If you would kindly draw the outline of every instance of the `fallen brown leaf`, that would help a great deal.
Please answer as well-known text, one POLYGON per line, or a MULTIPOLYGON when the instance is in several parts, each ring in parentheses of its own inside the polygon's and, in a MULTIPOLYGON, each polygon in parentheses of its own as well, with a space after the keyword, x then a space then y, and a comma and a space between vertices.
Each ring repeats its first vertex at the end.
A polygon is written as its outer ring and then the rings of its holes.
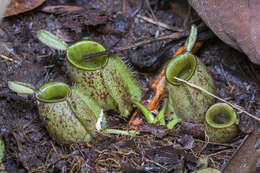
POLYGON ((256 0, 247 1, 243 1, 231 0, 227 1, 212 0, 208 1, 200 0, 189 0, 189 2, 208 26, 215 32, 217 36, 232 47, 245 53, 249 58, 253 62, 260 65, 260 15, 259 11, 260 5, 260 1, 256 0))
POLYGON ((224 169, 223 173, 252 173, 255 171, 256 167, 256 163, 260 156, 260 148, 259 150, 260 142, 260 131, 256 132, 250 134, 242 143, 227 166, 224 169))
POLYGON ((19 14, 22 13, 32 10, 37 7, 39 6, 47 0, 11 0, 11 1, 4 16, 6 17, 19 14))

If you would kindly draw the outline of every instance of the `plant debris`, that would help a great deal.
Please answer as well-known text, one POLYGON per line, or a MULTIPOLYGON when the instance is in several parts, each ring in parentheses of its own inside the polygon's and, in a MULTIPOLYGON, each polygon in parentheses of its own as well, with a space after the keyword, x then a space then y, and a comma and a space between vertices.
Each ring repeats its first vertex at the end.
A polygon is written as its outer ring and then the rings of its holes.
POLYGON ((75 6, 63 5, 55 5, 53 6, 47 6, 41 9, 41 11, 48 13, 56 14, 69 13, 75 12, 78 11, 85 9, 79 6, 75 6))
POLYGON ((11 1, 4 16, 6 17, 20 14, 21 13, 22 13, 32 10, 36 8, 45 2, 47 0, 11 0, 11 1))

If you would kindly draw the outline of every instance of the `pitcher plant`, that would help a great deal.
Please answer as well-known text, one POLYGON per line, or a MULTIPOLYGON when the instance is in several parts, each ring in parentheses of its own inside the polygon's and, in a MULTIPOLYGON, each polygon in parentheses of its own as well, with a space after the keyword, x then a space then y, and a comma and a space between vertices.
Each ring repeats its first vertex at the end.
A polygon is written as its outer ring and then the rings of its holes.
POLYGON ((185 44, 185 52, 179 55, 170 61, 167 66, 165 74, 166 76, 167 82, 166 86, 168 90, 169 96, 168 115, 175 113, 179 117, 186 121, 196 123, 202 123, 205 119, 205 114, 208 108, 215 102, 214 98, 198 90, 188 86, 183 83, 178 81, 175 77, 183 79, 188 81, 212 93, 215 93, 215 86, 213 80, 211 76, 207 70, 205 65, 201 61, 201 60, 192 54, 191 51, 193 47, 196 40, 197 34, 197 30, 193 25, 191 30, 190 35, 185 44))
POLYGON ((92 41, 80 41, 68 46, 64 43, 58 40, 55 36, 50 33, 46 31, 40 31, 38 35, 39 38, 42 42, 51 47, 62 50, 66 50, 67 55, 66 62, 68 74, 70 78, 74 83, 78 87, 84 89, 84 94, 92 98, 105 110, 115 109, 120 111, 121 115, 124 117, 128 117, 133 108, 132 101, 140 101, 141 97, 141 89, 138 83, 134 78, 131 73, 131 72, 121 59, 116 55, 104 55, 95 57, 91 59, 85 59, 84 56, 94 53, 105 51, 105 48, 100 44, 96 42, 92 41))
POLYGON ((95 134, 95 124, 97 120, 98 116, 102 111, 100 107, 91 99, 81 93, 81 88, 71 87, 66 84, 62 82, 50 82, 43 85, 37 90, 32 87, 29 88, 30 85, 19 82, 13 82, 9 81, 9 88, 16 92, 20 94, 34 94, 37 100, 37 104, 39 112, 41 119, 45 121, 46 128, 50 135, 56 137, 56 139, 62 142, 83 142, 81 141, 89 142, 95 134), (24 92, 25 89, 28 92, 24 92))

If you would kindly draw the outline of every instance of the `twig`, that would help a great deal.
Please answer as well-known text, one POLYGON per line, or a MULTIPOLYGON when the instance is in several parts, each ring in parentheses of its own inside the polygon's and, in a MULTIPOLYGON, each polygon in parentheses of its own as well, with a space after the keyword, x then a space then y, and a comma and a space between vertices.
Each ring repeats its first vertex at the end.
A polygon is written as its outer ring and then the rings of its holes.
POLYGON ((215 98, 228 104, 234 108, 238 110, 242 113, 244 113, 250 117, 255 119, 259 121, 260 123, 260 118, 257 117, 242 109, 241 106, 237 105, 238 104, 233 104, 227 101, 226 100, 215 95, 200 87, 194 84, 179 78, 175 77, 174 77, 175 79, 184 83, 203 92, 215 98))
POLYGON ((156 21, 152 19, 145 16, 143 16, 139 14, 138 13, 137 17, 141 18, 146 21, 150 23, 154 24, 167 29, 173 31, 183 32, 184 30, 177 27, 174 27, 166 24, 159 21, 156 21))
POLYGON ((190 34, 189 33, 188 31, 183 31, 185 32, 177 32, 169 35, 163 36, 157 38, 153 38, 148 40, 143 40, 145 41, 138 42, 132 45, 124 47, 119 47, 118 50, 120 50, 120 51, 129 49, 140 46, 146 44, 148 44, 155 41, 165 40, 170 39, 174 40, 175 39, 179 39, 185 37, 186 37, 190 34))
POLYGON ((188 11, 184 19, 183 23, 184 29, 186 27, 188 22, 191 15, 191 6, 189 6, 188 9, 188 11))
POLYGON ((172 34, 163 36, 157 38, 153 38, 148 40, 144 40, 133 44, 128 46, 115 48, 113 49, 108 50, 101 52, 91 54, 84 56, 83 57, 83 58, 90 59, 94 57, 100 56, 112 53, 112 54, 118 52, 126 50, 140 46, 145 44, 149 44, 149 43, 157 41, 170 39, 175 40, 185 37, 186 37, 190 34, 189 33, 188 31, 184 31, 182 32, 176 32, 172 34))
POLYGON ((220 63, 221 70, 228 85, 232 90, 232 86, 229 81, 226 75, 222 64, 220 63))
POLYGON ((4 55, 0 55, 1 58, 7 61, 9 61, 13 62, 17 64, 19 64, 19 62, 18 61, 8 57, 4 55))
POLYGON ((227 149, 225 150, 224 150, 214 153, 207 155, 210 157, 223 153, 227 152, 231 153, 235 152, 233 150, 235 149, 227 149))
MULTIPOLYGON (((122 51, 137 47, 147 44, 151 43, 152 42, 164 40, 171 39, 172 41, 175 40, 182 39, 180 38, 186 37, 189 35, 189 31, 185 31, 181 32, 177 32, 167 35, 155 38, 152 38, 148 40, 144 40, 133 44, 128 46, 122 47, 118 47, 113 49, 109 49, 105 51, 91 54, 82 57, 88 60, 94 57, 110 54, 113 54, 122 51)), ((201 23, 198 27, 198 31, 201 32, 207 29, 203 23, 201 23)), ((210 34, 206 34, 203 39, 203 37, 200 39, 199 37, 198 40, 204 40, 208 39, 214 35, 210 34)))
POLYGON ((12 134, 14 137, 16 141, 19 152, 23 152, 24 151, 22 145, 22 144, 18 137, 17 136, 17 135, 14 131, 12 134))
POLYGON ((207 143, 207 144, 218 145, 228 147, 233 147, 234 148, 232 144, 218 143, 214 142, 204 141, 199 139, 195 139, 196 142, 207 143))
POLYGON ((159 163, 149 159, 146 159, 146 161, 148 161, 166 170, 168 170, 168 168, 164 166, 159 163))
POLYGON ((123 0, 122 3, 122 12, 125 13, 126 13, 126 0, 123 0))
MULTIPOLYGON (((158 20, 156 16, 153 11, 152 6, 151 8, 150 1, 149 0, 145 0, 146 4, 147 5, 149 10, 151 13, 153 20, 157 22, 158 20)), ((160 31, 161 33, 161 27, 162 26, 158 25, 159 30, 157 31, 159 31, 158 34, 158 36, 160 31)), ((157 37, 157 36, 156 35, 156 37, 157 37)))
POLYGON ((145 0, 146 4, 148 7, 149 11, 150 11, 153 18, 154 19, 157 21, 157 19, 151 7, 149 0, 145 0))

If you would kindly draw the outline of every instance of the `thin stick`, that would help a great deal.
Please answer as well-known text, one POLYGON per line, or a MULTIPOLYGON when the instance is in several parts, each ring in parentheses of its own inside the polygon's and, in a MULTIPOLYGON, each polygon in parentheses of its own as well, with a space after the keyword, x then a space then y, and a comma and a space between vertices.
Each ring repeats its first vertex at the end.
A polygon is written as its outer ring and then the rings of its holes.
POLYGON ((191 6, 189 6, 188 9, 188 11, 183 22, 184 29, 186 27, 191 15, 191 6))
POLYGON ((126 12, 126 0, 123 0, 122 5, 122 11, 124 15, 126 12))
POLYGON ((146 0, 146 3, 149 9, 149 11, 150 11, 152 16, 155 21, 158 21, 157 18, 154 13, 150 4, 149 0, 146 0))
POLYGON ((222 64, 220 63, 221 70, 227 83, 230 88, 232 88, 232 86, 229 81, 226 75, 222 64))
MULTIPOLYGON (((153 21, 157 22, 158 20, 154 13, 152 8, 150 4, 150 1, 149 0, 145 0, 147 6, 152 16, 153 21)), ((159 30, 158 35, 156 34, 157 35, 156 38, 158 36, 161 31, 161 27, 162 26, 158 25, 158 30, 159 28, 158 32, 159 30)))
POLYGON ((113 49, 108 50, 101 52, 90 54, 83 57, 83 58, 90 59, 94 57, 99 56, 105 55, 111 53, 115 53, 121 51, 127 50, 133 48, 146 44, 157 41, 170 39, 175 40, 185 37, 186 37, 190 34, 189 33, 188 31, 184 31, 182 32, 176 32, 172 34, 163 36, 157 38, 153 38, 148 40, 144 40, 133 44, 128 46, 115 48, 113 49))
POLYGON ((233 104, 227 101, 226 100, 215 95, 200 87, 194 84, 179 78, 175 77, 174 77, 175 79, 184 83, 203 92, 215 98, 228 104, 234 108, 238 110, 242 113, 244 113, 250 117, 255 119, 259 121, 260 121, 260 118, 257 117, 242 109, 241 106, 237 105, 238 104, 233 104))
POLYGON ((140 46, 146 44, 148 44, 152 42, 157 41, 169 39, 179 39, 185 37, 186 37, 190 34, 189 33, 188 31, 183 31, 185 32, 176 32, 172 34, 167 35, 156 38, 154 38, 147 40, 141 41, 129 46, 123 47, 119 47, 118 50, 125 50, 140 46))
POLYGON ((164 28, 168 29, 168 30, 181 32, 184 31, 184 30, 177 27, 174 27, 166 24, 159 21, 156 21, 152 19, 145 16, 141 16, 143 15, 138 14, 137 17, 141 18, 146 21, 155 25, 157 25, 164 28))
POLYGON ((18 64, 20 63, 16 60, 10 58, 4 55, 0 55, 1 58, 7 61, 9 61, 13 62, 17 64, 18 64))

